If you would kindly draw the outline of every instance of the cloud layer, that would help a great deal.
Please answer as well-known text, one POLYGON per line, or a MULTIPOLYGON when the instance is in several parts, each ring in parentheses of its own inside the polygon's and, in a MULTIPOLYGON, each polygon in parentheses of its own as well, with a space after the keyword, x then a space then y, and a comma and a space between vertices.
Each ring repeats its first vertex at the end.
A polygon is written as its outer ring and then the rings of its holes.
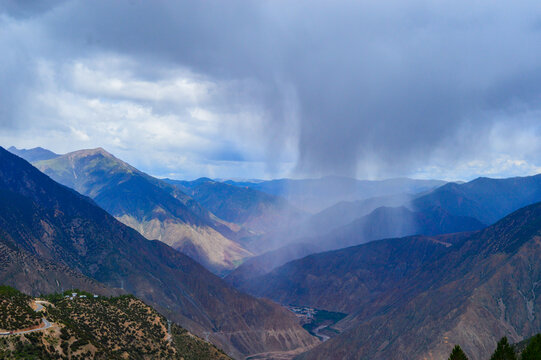
POLYGON ((361 177, 413 176, 467 179, 477 175, 504 176, 535 173, 541 171, 541 62, 541 3, 534 1, 505 2, 501 1, 386 1, 385 2, 263 1, 148 2, 134 1, 1 2, 0 47, 6 55, 0 61, 0 142, 5 145, 31 146, 42 145, 61 152, 100 145, 153 174, 183 177, 251 177, 345 175, 361 177))

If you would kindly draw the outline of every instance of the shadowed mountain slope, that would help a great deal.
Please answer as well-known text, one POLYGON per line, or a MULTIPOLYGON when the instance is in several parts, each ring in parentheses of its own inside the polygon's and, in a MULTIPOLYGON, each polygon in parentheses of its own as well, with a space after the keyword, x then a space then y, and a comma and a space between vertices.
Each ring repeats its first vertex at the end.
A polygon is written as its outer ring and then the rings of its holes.
POLYGON ((315 236, 329 232, 335 229, 348 224, 364 216, 368 215, 380 207, 399 207, 409 203, 415 195, 407 194, 392 195, 369 198, 369 199, 354 201, 342 201, 313 215, 301 225, 304 236, 315 236))
POLYGON ((289 263, 259 279, 262 294, 271 288, 276 289, 273 297, 284 302, 291 302, 347 311, 350 315, 336 325, 343 333, 298 357, 302 359, 401 359, 446 358, 454 344, 460 344, 471 360, 486 359, 502 336, 506 336, 514 343, 541 331, 541 287, 541 265, 538 260, 541 255, 541 202, 517 211, 484 230, 466 236, 462 234, 432 238, 416 237, 378 241, 356 247, 314 255, 289 263))
MULTIPOLYGON (((258 287, 260 282, 257 276, 261 276, 269 271, 290 261, 301 258, 319 251, 332 250, 360 244, 375 240, 419 234, 426 235, 432 235, 479 230, 485 227, 482 223, 472 218, 451 215, 439 208, 417 212, 412 211, 404 207, 380 207, 369 214, 358 219, 347 225, 338 228, 322 236, 298 239, 298 243, 287 245, 278 249, 260 255, 250 259, 227 275, 227 280, 242 290, 260 295, 252 286, 258 287)), ((266 296, 274 297, 265 293, 266 296)))
POLYGON ((263 276, 254 278, 245 289, 253 294, 270 298, 287 305, 303 305, 338 312, 351 313, 374 300, 381 294, 399 285, 425 263, 438 258, 454 243, 468 235, 462 234, 429 237, 425 236, 413 236, 401 239, 389 239, 376 241, 358 246, 314 254, 288 263, 263 276))
POLYGON ((421 211, 427 208, 440 207, 455 216, 467 216, 475 218, 486 224, 492 224, 503 217, 520 208, 541 201, 541 174, 533 176, 503 179, 479 178, 463 184, 449 183, 425 195, 413 200, 412 207, 421 211))
MULTIPOLYGON (((64 289, 79 288, 83 288, 96 294, 111 296, 125 293, 122 290, 109 288, 75 270, 72 269, 60 262, 43 258, 33 255, 17 246, 16 242, 2 230, 0 230, 0 284, 4 284, 12 286, 24 292, 36 296, 49 293, 63 291, 64 289)), ((6 209, 4 199, 13 199, 6 196, 6 192, 0 192, 0 206, 6 209)))
POLYGON ((248 259, 242 264, 223 278, 237 289, 250 289, 250 284, 252 280, 268 273, 272 270, 293 260, 301 258, 307 255, 322 251, 322 249, 309 243, 297 243, 284 246, 276 250, 267 252, 257 256, 248 259))
MULTIPOLYGON (((482 229, 483 224, 491 224, 519 208, 541 201, 541 175, 500 179, 479 178, 467 183, 448 183, 427 193, 419 195, 398 194, 357 201, 341 202, 310 217, 304 222, 260 242, 272 243, 311 243, 320 249, 331 249, 354 245, 370 240, 416 234, 430 235, 482 229), (393 206, 402 206, 406 208, 390 210, 393 206), (331 247, 325 246, 320 242, 329 243, 331 247)), ((259 268, 257 275, 269 268, 268 253, 264 253, 250 260, 250 267, 238 267, 231 276, 237 279, 246 279, 252 277, 249 271, 243 274, 244 271, 259 268), (261 259, 262 266, 255 265, 261 259)), ((299 258, 314 252, 307 248, 303 251, 289 252, 286 246, 282 251, 275 246, 272 253, 281 254, 277 259, 294 260, 297 253, 299 258)), ((276 267, 286 262, 274 261, 276 267)))
POLYGON ((522 207, 541 201, 541 175, 534 176, 500 179, 479 178, 467 183, 449 183, 427 192, 415 193, 394 194, 355 201, 342 201, 312 216, 301 227, 303 236, 311 236, 324 233, 354 221, 380 207, 397 207, 404 206, 414 211, 424 212, 439 208, 451 216, 459 216, 473 218, 484 224, 491 224, 514 211, 522 207))
POLYGON ((102 149, 92 149, 73 152, 51 160, 36 162, 35 166, 55 180, 92 198, 103 208, 122 222, 138 231, 148 239, 157 239, 190 256, 213 271, 219 273, 232 268, 250 253, 234 241, 225 236, 234 234, 232 230, 188 196, 173 186, 143 173, 113 156, 102 149))
POLYGON ((422 211, 412 211, 405 207, 380 207, 369 214, 356 220, 349 224, 339 228, 316 240, 315 244, 325 249, 335 249, 365 243, 373 240, 418 234, 427 235, 432 235, 479 230, 486 226, 473 218, 469 217, 452 215, 440 208, 426 209, 422 211))
MULTIPOLYGON (((314 345, 316 340, 299 326, 295 316, 270 301, 258 300, 233 289, 187 256, 158 241, 148 241, 134 230, 120 223, 92 201, 70 189, 55 182, 25 161, 0 148, 0 190, 14 199, 12 209, 0 208, 0 227, 15 243, 17 247, 38 258, 60 262, 110 287, 120 287, 150 304, 163 314, 200 336, 205 336, 235 357, 268 351, 281 351, 303 348, 314 345)), ((54 285, 55 278, 42 279, 54 285)))

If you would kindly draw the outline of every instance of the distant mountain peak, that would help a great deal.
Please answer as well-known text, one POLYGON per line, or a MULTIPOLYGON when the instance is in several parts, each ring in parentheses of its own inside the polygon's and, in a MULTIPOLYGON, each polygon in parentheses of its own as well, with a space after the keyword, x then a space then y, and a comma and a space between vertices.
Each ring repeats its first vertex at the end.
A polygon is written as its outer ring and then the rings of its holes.
POLYGON ((216 181, 210 178, 206 177, 202 177, 200 178, 199 178, 195 180, 194 181, 194 182, 201 183, 207 183, 205 182, 211 183, 215 183, 216 181))
POLYGON ((99 148, 88 149, 84 149, 72 152, 66 155, 70 155, 72 157, 82 157, 96 155, 101 155, 110 158, 115 158, 114 155, 113 155, 101 147, 97 147, 99 148))
POLYGON ((53 160, 59 160, 65 158, 72 167, 74 167, 76 162, 81 161, 86 164, 85 158, 94 157, 98 158, 103 161, 100 161, 95 165, 106 166, 104 167, 110 170, 121 171, 128 173, 136 173, 143 174, 139 170, 118 158, 101 147, 97 147, 99 148, 76 150, 78 151, 71 152, 61 156, 57 159, 53 160))
POLYGON ((13 146, 12 146, 8 148, 8 151, 26 151, 39 150, 49 151, 51 150, 46 149, 42 147, 36 147, 28 149, 23 148, 19 149, 17 147, 13 146))
POLYGON ((176 187, 148 175, 112 155, 102 148, 95 148, 76 151, 52 160, 35 163, 36 167, 56 181, 74 189, 80 193, 90 197, 99 205, 122 222, 132 227, 150 239, 158 239, 187 254, 217 273, 227 270, 235 266, 235 262, 252 254, 230 238, 236 235, 223 221, 215 218, 208 210, 204 209, 194 200, 176 187))
POLYGON ((34 162, 36 161, 53 159, 59 157, 60 155, 53 152, 47 149, 41 147, 37 147, 29 149, 19 149, 14 146, 10 146, 7 150, 11 153, 16 155, 30 162, 34 162))

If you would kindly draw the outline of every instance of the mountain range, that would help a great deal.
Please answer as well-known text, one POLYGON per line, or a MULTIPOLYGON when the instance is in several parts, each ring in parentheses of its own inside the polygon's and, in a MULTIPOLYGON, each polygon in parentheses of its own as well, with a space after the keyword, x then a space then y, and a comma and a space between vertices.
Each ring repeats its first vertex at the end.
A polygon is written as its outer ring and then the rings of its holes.
POLYGON ((505 335, 514 343, 541 331, 541 323, 539 319, 541 266, 538 260, 541 255, 541 202, 518 210, 483 230, 472 233, 427 237, 417 236, 377 241, 354 247, 311 255, 284 265, 252 281, 252 293, 272 298, 285 304, 305 305, 328 310, 345 312, 350 314, 335 326, 340 334, 302 355, 298 359, 360 359, 446 358, 455 344, 460 344, 471 359, 485 359, 498 340, 505 335))
POLYGON ((418 194, 398 194, 357 201, 341 202, 309 217, 295 226, 264 239, 263 243, 287 244, 282 247, 278 246, 251 258, 228 275, 227 279, 242 289, 249 279, 260 275, 288 262, 319 251, 337 249, 387 237, 397 237, 418 234, 433 235, 466 231, 479 230, 518 209, 541 200, 541 175, 501 179, 479 178, 467 183, 448 183, 431 191, 418 194))
POLYGON ((219 219, 183 192, 161 180, 152 177, 123 162, 104 150, 100 148, 73 152, 52 159, 35 162, 35 166, 56 181, 92 198, 96 203, 123 223, 135 229, 148 239, 157 239, 190 256, 215 273, 219 273, 231 269, 244 258, 250 256, 250 252, 233 240, 235 233, 230 224, 219 219))
POLYGON ((328 176, 317 179, 287 179, 239 181, 228 180, 224 183, 241 187, 245 187, 257 190, 273 195, 282 197, 298 208, 311 213, 319 212, 342 201, 351 201, 398 194, 414 194, 429 191, 446 183, 444 181, 436 180, 421 180, 405 178, 401 178, 382 180, 360 180, 348 177, 328 176))
POLYGON ((23 158, 29 162, 33 162, 42 160, 46 160, 53 159, 60 156, 60 155, 53 152, 47 149, 41 147, 37 147, 30 149, 19 149, 13 146, 8 148, 8 151, 18 156, 23 158))
POLYGON ((176 186, 218 217, 230 223, 237 224, 250 232, 247 236, 271 232, 275 230, 277 223, 287 227, 295 218, 295 224, 298 220, 306 218, 308 214, 292 206, 284 198, 247 187, 240 187, 206 178, 201 178, 194 181, 164 180, 169 183, 176 186))
POLYGON ((454 216, 465 216, 472 217, 487 225, 493 224, 503 217, 520 208, 541 200, 541 174, 532 176, 496 179, 481 177, 465 183, 449 183, 413 200, 410 205, 413 209, 420 210, 436 207, 440 207, 454 216))
POLYGON ((264 274, 275 268, 288 262, 321 251, 337 249, 360 244, 375 240, 416 234, 433 235, 479 230, 486 226, 473 218, 450 215, 440 208, 422 211, 412 211, 405 207, 379 207, 369 214, 320 236, 300 239, 294 243, 249 259, 226 276, 226 280, 243 290, 249 290, 251 281, 258 282, 257 276, 264 274))
POLYGON ((541 255, 541 175, 506 179, 480 178, 464 183, 394 179, 386 181, 364 181, 335 177, 317 179, 234 182, 202 179, 187 181, 153 178, 101 149, 83 150, 59 156, 40 148, 17 152, 32 160, 35 167, 0 147, 0 281, 32 295, 57 292, 76 287, 105 296, 133 294, 179 325, 219 346, 234 358, 361 359, 446 358, 457 343, 472 360, 486 359, 502 336, 516 343, 541 331, 539 316, 541 267, 537 260, 541 255), (317 325, 303 321, 319 313, 317 325), (224 281, 204 268, 225 276, 224 281), (314 336, 302 329, 300 321, 314 336), (288 306, 292 312, 273 302, 288 306))
MULTIPOLYGON (((72 279, 78 275, 99 287, 105 287, 114 291, 131 293, 148 303, 161 313, 199 336, 207 338, 236 358, 258 353, 306 349, 316 344, 317 340, 301 328, 293 314, 270 301, 256 299, 234 289, 187 256, 159 241, 149 241, 136 231, 124 225, 98 206, 93 200, 57 183, 24 160, 0 148, 0 190, 3 203, 0 207, 0 225, 3 247, 0 259, 7 259, 13 253, 17 255, 23 271, 9 282, 18 289, 25 289, 29 294, 38 295, 44 287, 58 291, 73 283, 60 283, 65 278, 72 279), (66 267, 70 269, 65 275, 57 276, 66 267), (35 260, 39 262, 34 266, 25 266, 35 260), (56 267, 50 268, 50 262, 56 267), (34 268, 39 274, 33 274, 34 268)), ((12 270, 11 264, 2 262, 0 277, 6 278, 5 269, 12 270)))

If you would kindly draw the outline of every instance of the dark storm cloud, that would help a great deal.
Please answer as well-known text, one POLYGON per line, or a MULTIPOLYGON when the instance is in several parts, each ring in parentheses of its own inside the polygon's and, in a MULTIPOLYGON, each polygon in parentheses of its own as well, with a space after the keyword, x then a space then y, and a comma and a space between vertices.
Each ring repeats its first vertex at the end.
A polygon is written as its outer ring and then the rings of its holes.
MULTIPOLYGON (((264 140, 271 158, 280 152, 288 132, 297 131, 298 154, 297 172, 303 174, 390 175, 409 174, 414 169, 436 159, 438 163, 452 166, 462 159, 475 160, 474 152, 480 152, 497 121, 511 121, 520 117, 521 126, 537 131, 540 121, 520 114, 540 111, 541 87, 541 33, 540 29, 541 5, 538 1, 481 1, 473 3, 465 1, 385 1, 319 1, 185 1, 75 1, 59 5, 44 12, 40 4, 35 12, 44 14, 40 20, 49 48, 49 56, 79 58, 101 52, 118 53, 135 58, 150 68, 178 64, 217 81, 251 81, 255 86, 231 91, 225 102, 240 103, 256 102, 266 110, 264 140)), ((32 7, 21 9, 16 8, 10 12, 30 14, 32 7)), ((140 76, 154 77, 152 71, 145 75, 143 64, 140 76)))

